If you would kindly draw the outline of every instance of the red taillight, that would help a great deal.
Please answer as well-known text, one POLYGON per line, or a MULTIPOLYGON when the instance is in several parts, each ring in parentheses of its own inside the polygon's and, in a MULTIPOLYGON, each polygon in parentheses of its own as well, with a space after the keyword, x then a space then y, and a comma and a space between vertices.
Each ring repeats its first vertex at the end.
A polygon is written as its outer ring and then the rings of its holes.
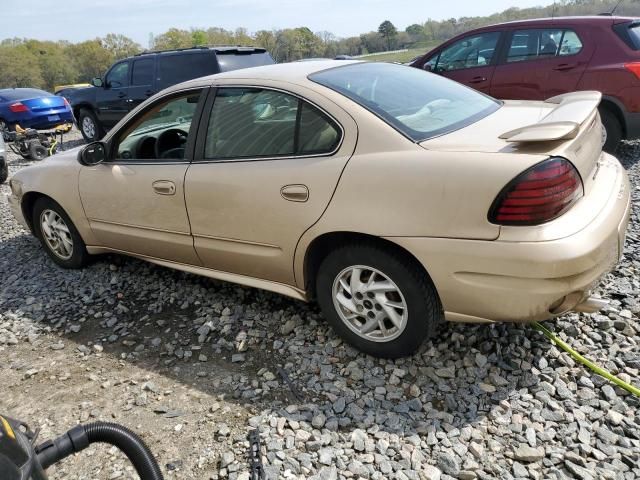
POLYGON ((633 63, 628 63, 624 64, 624 67, 631 72, 639 79, 640 79, 640 62, 631 62, 633 63))
POLYGON ((29 111, 28 107, 20 102, 17 102, 10 105, 9 108, 13 113, 16 113, 25 112, 29 111))
POLYGON ((568 160, 561 158, 551 158, 532 167, 518 176, 507 185, 494 201, 489 214, 489 221, 496 224, 517 226, 536 225, 550 221, 558 217, 571 207, 577 200, 583 196, 583 188, 582 181, 575 167, 568 160))
POLYGON ((70 107, 70 103, 68 101, 64 96, 63 98, 65 106, 70 107))

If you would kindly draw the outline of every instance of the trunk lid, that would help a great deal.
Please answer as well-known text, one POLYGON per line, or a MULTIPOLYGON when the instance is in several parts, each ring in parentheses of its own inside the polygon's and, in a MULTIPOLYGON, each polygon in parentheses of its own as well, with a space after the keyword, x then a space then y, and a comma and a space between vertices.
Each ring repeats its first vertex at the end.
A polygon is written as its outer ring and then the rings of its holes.
POLYGON ((29 108, 33 112, 38 113, 53 112, 51 113, 64 111, 66 108, 63 97, 58 96, 48 96, 44 97, 41 97, 23 100, 19 101, 29 108))
POLYGON ((504 153, 529 153, 533 155, 559 156, 568 159, 576 167, 581 177, 587 194, 593 179, 593 173, 602 154, 603 135, 602 128, 597 109, 601 96, 599 92, 575 92, 554 97, 543 102, 519 101, 505 101, 503 106, 493 114, 463 129, 421 143, 422 147, 429 150, 471 152, 504 153))

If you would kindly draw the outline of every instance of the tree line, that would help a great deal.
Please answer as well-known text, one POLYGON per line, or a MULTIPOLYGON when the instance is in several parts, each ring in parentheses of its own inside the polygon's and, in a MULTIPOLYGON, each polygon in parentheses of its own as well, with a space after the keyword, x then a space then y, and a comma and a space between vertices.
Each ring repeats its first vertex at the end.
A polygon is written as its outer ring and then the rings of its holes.
MULTIPOLYGON (((200 45, 251 45, 266 48, 277 62, 287 62, 307 58, 322 57, 333 58, 337 55, 358 55, 381 52, 401 48, 421 48, 425 50, 460 33, 490 24, 529 18, 571 15, 597 14, 612 11, 618 0, 560 0, 553 5, 544 7, 521 8, 515 7, 487 16, 452 18, 440 21, 429 19, 425 22, 412 24, 400 32, 390 20, 381 23, 377 30, 347 38, 339 38, 327 31, 313 32, 307 27, 267 30, 251 32, 241 27, 233 31, 217 27, 184 29, 172 28, 162 34, 150 36, 149 50, 158 50, 184 48, 200 45)), ((15 87, 31 87, 52 90, 56 85, 88 82, 91 78, 103 75, 108 67, 115 61, 142 52, 144 47, 122 34, 109 34, 104 37, 77 43, 62 41, 45 41, 17 38, 7 39, 0 41, 0 88, 15 87)), ((628 0, 619 6, 616 13, 640 17, 640 1, 628 0)))

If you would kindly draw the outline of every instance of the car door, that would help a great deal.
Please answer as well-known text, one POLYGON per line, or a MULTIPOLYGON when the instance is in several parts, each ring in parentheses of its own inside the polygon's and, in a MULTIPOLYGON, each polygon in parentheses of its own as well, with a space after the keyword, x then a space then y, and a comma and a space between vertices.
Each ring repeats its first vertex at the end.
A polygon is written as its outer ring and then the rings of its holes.
POLYGON ((137 57, 132 60, 132 67, 131 84, 128 90, 128 109, 132 110, 151 96, 157 92, 154 89, 155 65, 156 67, 155 55, 143 57, 137 57))
POLYGON ((471 34, 464 37, 446 46, 430 58, 425 64, 426 69, 469 86, 477 90, 487 93, 489 92, 495 68, 495 63, 500 44, 501 31, 493 31, 471 34))
POLYGON ((192 156, 196 126, 205 93, 202 89, 192 89, 171 94, 160 98, 129 121, 110 137, 107 143, 108 161, 95 166, 82 168, 79 177, 79 189, 83 207, 93 232, 102 245, 118 251, 193 265, 201 264, 194 250, 184 198, 184 178, 192 156))
POLYGON ((98 92, 96 101, 97 105, 99 119, 104 126, 110 127, 114 125, 128 113, 129 109, 129 97, 128 92, 130 80, 130 61, 126 60, 121 62, 114 64, 105 77, 103 88, 98 92))
POLYGON ((196 250, 206 268, 289 284, 294 284, 293 261, 296 246, 303 233, 318 220, 329 203, 344 167, 354 151, 357 135, 355 123, 347 113, 315 92, 298 87, 296 92, 285 92, 269 86, 270 82, 264 79, 262 87, 222 87, 217 89, 215 99, 205 110, 210 116, 201 125, 198 136, 199 154, 187 173, 185 183, 186 201, 196 250))
POLYGON ((589 39, 588 30, 569 28, 554 25, 547 28, 517 29, 510 32, 503 55, 495 71, 490 92, 495 98, 504 99, 543 100, 559 94, 574 91, 594 52, 593 44, 589 39))

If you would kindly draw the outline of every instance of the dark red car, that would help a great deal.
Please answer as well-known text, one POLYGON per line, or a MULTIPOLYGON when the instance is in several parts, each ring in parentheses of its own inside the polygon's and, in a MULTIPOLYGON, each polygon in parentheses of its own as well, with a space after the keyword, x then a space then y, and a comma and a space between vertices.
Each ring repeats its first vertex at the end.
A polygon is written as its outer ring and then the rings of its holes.
POLYGON ((485 27, 464 33, 446 42, 413 62, 411 66, 431 71, 455 80, 500 99, 544 100, 559 94, 580 90, 598 90, 604 94, 599 111, 606 131, 605 151, 614 152, 620 139, 640 138, 640 19, 608 16, 579 17, 551 18, 511 22, 485 27))

